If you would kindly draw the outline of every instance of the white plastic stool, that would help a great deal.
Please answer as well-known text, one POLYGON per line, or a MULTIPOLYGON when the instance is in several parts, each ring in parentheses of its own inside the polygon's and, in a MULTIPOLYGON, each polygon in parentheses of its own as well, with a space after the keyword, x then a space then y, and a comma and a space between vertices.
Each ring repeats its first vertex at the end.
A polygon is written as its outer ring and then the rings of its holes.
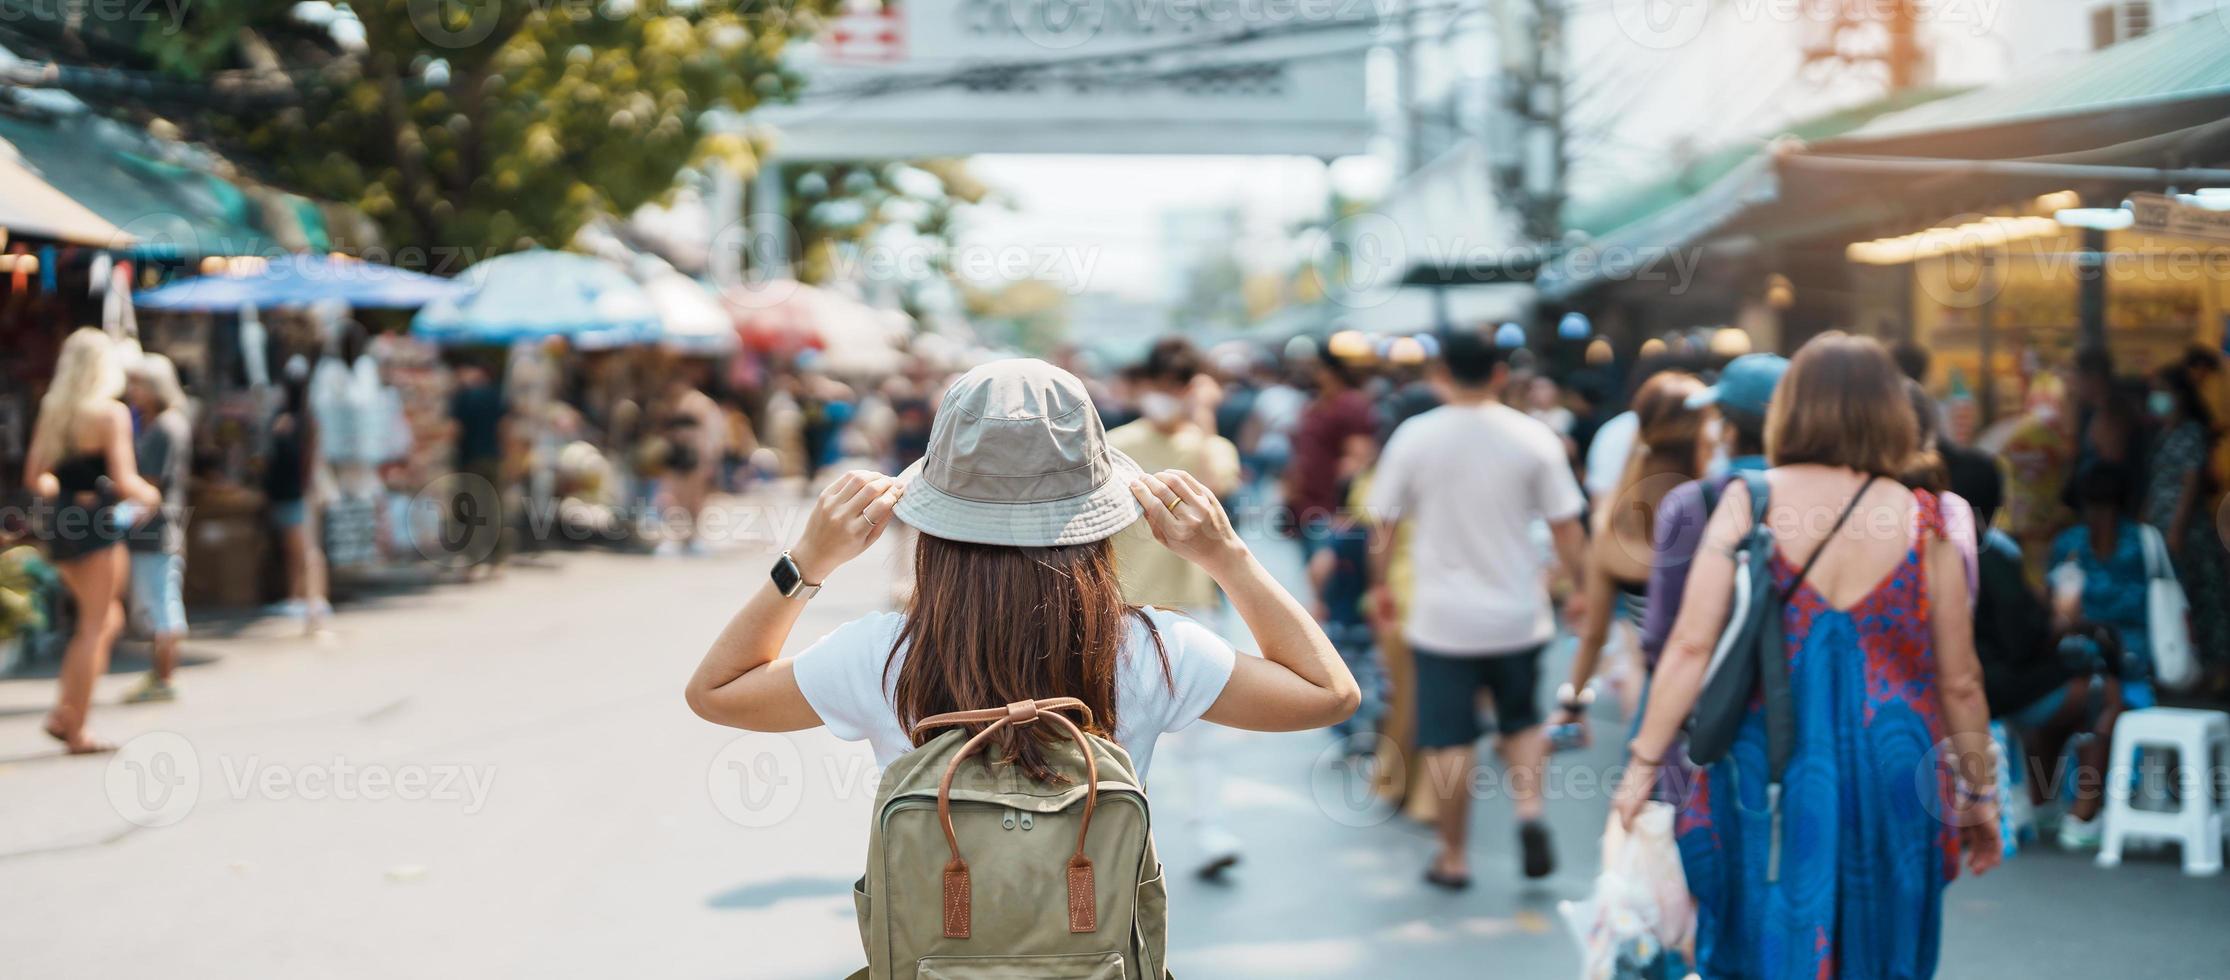
POLYGON ((2123 713, 2116 723, 2105 786, 2107 794, 2098 864, 2103 867, 2118 866, 2126 838, 2163 838, 2181 841, 2186 875, 2210 876, 2222 871, 2224 815, 2212 781, 2215 748, 2230 750, 2230 716, 2221 712, 2170 708, 2153 708, 2123 713), (2182 775, 2179 809, 2172 811, 2141 811, 2130 805, 2137 753, 2141 747, 2176 749, 2182 775))

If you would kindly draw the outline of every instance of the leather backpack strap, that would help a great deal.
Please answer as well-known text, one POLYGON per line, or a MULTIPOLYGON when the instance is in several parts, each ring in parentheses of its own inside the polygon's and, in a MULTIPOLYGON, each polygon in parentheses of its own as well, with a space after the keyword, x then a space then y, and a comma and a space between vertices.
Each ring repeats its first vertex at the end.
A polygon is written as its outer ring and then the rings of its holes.
POLYGON ((1097 787, 1097 766, 1092 747, 1080 728, 1064 715, 1040 708, 1037 717, 1051 720, 1067 731, 1076 742, 1085 760, 1087 793, 1081 817, 1075 850, 1068 864, 1066 873, 1069 925, 1072 933, 1088 933, 1096 931, 1096 894, 1092 863, 1086 852, 1088 831, 1096 805, 1097 787))
POLYGON ((951 815, 951 786, 960 764, 977 751, 996 733, 1008 724, 1002 709, 1000 716, 967 741, 946 767, 940 779, 937 804, 939 820, 948 845, 950 858, 943 872, 942 901, 943 934, 946 938, 965 939, 971 933, 971 888, 967 863, 961 853, 951 815))
MULTIPOLYGON (((914 734, 936 728, 987 723, 1009 717, 1013 704, 1007 707, 980 709, 942 713, 924 718, 914 724, 911 729, 914 734)), ((1017 702, 1017 704, 1034 704, 1039 710, 1056 711, 1071 711, 1080 715, 1082 727, 1091 727, 1095 721, 1091 709, 1073 696, 1027 702, 1017 702)))
POLYGON ((1090 724, 1090 711, 1073 697, 1041 701, 1019 701, 1002 708, 950 713, 931 717, 915 725, 916 731, 947 725, 986 723, 986 728, 972 736, 951 759, 940 778, 937 804, 939 820, 951 854, 943 873, 942 900, 943 936, 955 939, 968 939, 972 929, 972 892, 967 862, 961 853, 951 814, 951 786, 962 762, 979 751, 1000 729, 1049 720, 1065 730, 1074 740, 1085 758, 1087 792, 1075 849, 1065 870, 1070 931, 1082 934, 1097 931, 1097 907, 1093 866, 1086 852, 1088 832, 1097 797, 1097 759, 1082 729, 1060 711, 1079 710, 1090 724))

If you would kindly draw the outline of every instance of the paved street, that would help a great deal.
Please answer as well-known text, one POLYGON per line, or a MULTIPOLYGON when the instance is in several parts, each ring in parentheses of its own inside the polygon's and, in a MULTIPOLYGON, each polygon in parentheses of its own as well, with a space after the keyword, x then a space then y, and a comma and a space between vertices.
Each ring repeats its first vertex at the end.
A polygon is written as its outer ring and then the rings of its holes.
MULTIPOLYGON (((394 594, 346 606, 329 641, 290 638, 267 620, 196 640, 176 705, 115 707, 134 663, 104 681, 95 727, 113 739, 146 738, 117 760, 55 758, 37 727, 51 681, 0 682, 0 972, 10 976, 349 977, 622 976, 832 978, 861 963, 847 887, 862 866, 874 775, 865 749, 818 734, 739 736, 696 720, 680 702, 683 681, 740 594, 757 583, 773 546, 758 540, 705 560, 569 554, 487 583, 394 594)), ((1430 847, 1424 830, 1343 804, 1339 773, 1314 765, 1328 740, 1314 733, 1275 737, 1228 734, 1210 746, 1228 770, 1222 802, 1250 849, 1228 885, 1210 886, 1173 872, 1173 969, 1185 977, 1569 976, 1577 962, 1552 905, 1587 891, 1604 803, 1592 794, 1551 804, 1566 868, 1544 888, 1521 888, 1505 806, 1480 806, 1476 889, 1462 896, 1431 893, 1415 880, 1430 847)), ((2156 857, 2108 873, 2042 849, 1950 894, 1944 977, 2222 976, 2230 879, 2190 880, 2156 857)), ((880 552, 844 570, 809 608, 796 645, 888 599, 888 555, 880 552)), ((1192 808, 1174 751, 1162 759, 1155 813, 1164 860, 1178 873, 1196 856, 1183 824, 1192 808)), ((1607 766, 1613 753, 1601 747, 1559 761, 1607 766)))

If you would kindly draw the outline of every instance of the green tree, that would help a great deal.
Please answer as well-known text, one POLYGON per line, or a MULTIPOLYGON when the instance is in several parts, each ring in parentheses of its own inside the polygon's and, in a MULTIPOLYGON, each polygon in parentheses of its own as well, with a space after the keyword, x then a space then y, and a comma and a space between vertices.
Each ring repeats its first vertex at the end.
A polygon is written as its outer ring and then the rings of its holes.
POLYGON ((902 226, 925 253, 919 257, 919 271, 934 276, 951 277, 950 252, 956 232, 956 207, 983 201, 991 192, 970 173, 963 159, 935 159, 910 162, 872 161, 795 165, 784 168, 786 220, 796 234, 797 275, 802 281, 818 283, 844 277, 844 267, 862 261, 860 250, 869 246, 884 230, 902 226))
POLYGON ((830 1, 728 2, 721 0, 354 0, 350 6, 362 26, 362 47, 340 45, 294 17, 292 0, 191 4, 178 24, 141 35, 139 55, 152 66, 190 78, 275 81, 299 96, 251 109, 229 110, 221 100, 172 121, 262 165, 275 182, 307 195, 354 203, 381 224, 389 244, 448 249, 451 266, 529 242, 559 246, 598 213, 624 214, 669 192, 681 168, 718 160, 750 171, 759 149, 746 138, 708 124, 712 119, 795 94, 801 80, 780 66, 779 53, 792 38, 809 34, 830 1))

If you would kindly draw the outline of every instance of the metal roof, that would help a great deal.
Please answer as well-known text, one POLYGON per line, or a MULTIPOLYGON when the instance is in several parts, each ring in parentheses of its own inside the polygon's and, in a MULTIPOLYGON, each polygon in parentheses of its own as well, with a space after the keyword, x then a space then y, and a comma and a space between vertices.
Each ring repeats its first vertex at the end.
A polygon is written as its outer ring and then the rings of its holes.
POLYGON ((2163 27, 2150 34, 2097 51, 2071 62, 2049 66, 2008 81, 1882 117, 1848 134, 1852 140, 1872 140, 2040 121, 2143 107, 2230 94, 2230 10, 2163 27))

